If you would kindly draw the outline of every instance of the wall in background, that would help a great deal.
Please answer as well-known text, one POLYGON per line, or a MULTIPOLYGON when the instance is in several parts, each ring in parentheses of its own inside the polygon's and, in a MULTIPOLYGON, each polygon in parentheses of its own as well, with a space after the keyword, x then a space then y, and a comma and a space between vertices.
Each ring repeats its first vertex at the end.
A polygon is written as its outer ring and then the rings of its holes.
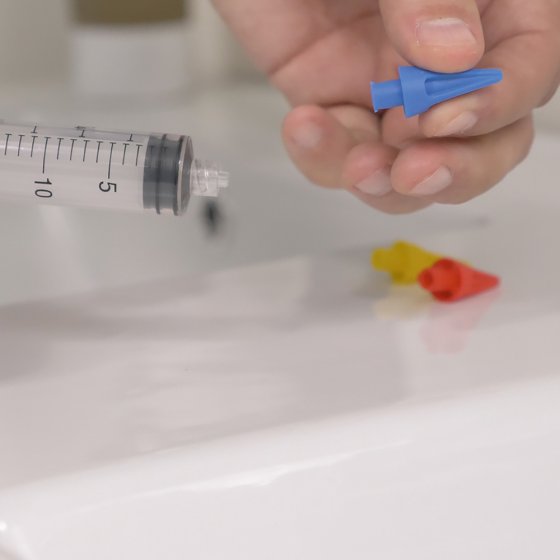
POLYGON ((67 67, 68 0, 0 0, 0 74, 3 85, 8 85, 13 82, 34 82, 48 80, 60 80, 65 74, 67 67))
POLYGON ((560 93, 557 93, 554 99, 547 105, 536 112, 536 121, 539 128, 550 130, 560 130, 560 93))
MULTIPOLYGON (((60 81, 66 77, 69 66, 68 48, 71 25, 70 0, 0 0, 0 74, 4 85, 50 81, 60 81)), ((209 0, 188 0, 191 4, 192 21, 187 31, 192 54, 189 60, 189 71, 196 73, 196 79, 207 83, 226 78, 253 78, 257 75, 227 28, 214 11, 209 0)))

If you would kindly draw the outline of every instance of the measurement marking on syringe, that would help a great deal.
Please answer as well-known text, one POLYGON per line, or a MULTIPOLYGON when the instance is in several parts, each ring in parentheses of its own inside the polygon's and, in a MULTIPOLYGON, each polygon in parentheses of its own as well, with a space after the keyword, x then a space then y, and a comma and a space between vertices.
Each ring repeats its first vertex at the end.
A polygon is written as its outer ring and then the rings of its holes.
POLYGON ((98 141, 97 144, 98 144, 97 149, 96 159, 96 163, 100 162, 99 161, 100 148, 103 143, 103 141, 98 141))
POLYGON ((76 141, 76 139, 71 139, 71 144, 70 157, 70 161, 72 161, 73 152, 74 148, 74 145, 76 141))
POLYGON ((12 135, 11 133, 6 133, 6 139, 5 146, 4 155, 7 155, 8 146, 9 142, 9 140, 12 135))
POLYGON ((64 140, 64 138, 58 137, 58 140, 57 157, 56 159, 59 160, 60 153, 62 141, 64 140))
POLYGON ((141 144, 138 144, 137 147, 136 161, 135 165, 136 167, 138 166, 140 150, 142 146, 141 144))
POLYGON ((19 157, 20 156, 22 141, 25 135, 20 134, 19 136, 19 140, 17 156, 19 157))
POLYGON ((123 154, 122 165, 126 165, 125 164, 127 149, 129 145, 129 143, 123 143, 124 145, 124 150, 123 154))
POLYGON ((89 140, 84 140, 84 147, 83 158, 83 162, 85 162, 86 158, 87 147, 89 142, 89 140))
POLYGON ((110 155, 108 169, 108 179, 111 179, 111 169, 113 152, 116 142, 110 142, 111 146, 110 151, 110 155))
POLYGON ((42 170, 43 174, 45 173, 46 165, 46 159, 48 143, 51 137, 47 137, 49 136, 45 137, 45 145, 43 153, 43 163, 42 170))
POLYGON ((34 147, 37 136, 33 136, 32 139, 33 137, 32 143, 30 157, 33 158, 34 151, 34 147))

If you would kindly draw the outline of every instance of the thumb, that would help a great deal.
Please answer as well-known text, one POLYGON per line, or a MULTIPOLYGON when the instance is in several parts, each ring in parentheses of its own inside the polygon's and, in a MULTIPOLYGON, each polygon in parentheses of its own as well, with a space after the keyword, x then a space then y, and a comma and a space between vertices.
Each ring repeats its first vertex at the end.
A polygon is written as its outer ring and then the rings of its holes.
POLYGON ((475 0, 378 0, 388 38, 400 55, 411 64, 437 72, 460 72, 476 66, 484 52, 484 40, 479 10, 475 0))

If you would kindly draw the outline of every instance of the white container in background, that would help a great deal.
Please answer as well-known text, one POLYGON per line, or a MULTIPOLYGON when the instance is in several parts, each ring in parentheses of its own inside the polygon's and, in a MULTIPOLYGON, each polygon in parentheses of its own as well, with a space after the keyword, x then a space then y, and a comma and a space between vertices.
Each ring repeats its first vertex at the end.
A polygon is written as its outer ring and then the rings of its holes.
POLYGON ((186 90, 189 83, 188 35, 190 28, 190 21, 184 0, 97 0, 74 0, 74 24, 71 32, 72 78, 74 89, 80 94, 99 97, 126 97, 137 98, 172 95, 186 90))

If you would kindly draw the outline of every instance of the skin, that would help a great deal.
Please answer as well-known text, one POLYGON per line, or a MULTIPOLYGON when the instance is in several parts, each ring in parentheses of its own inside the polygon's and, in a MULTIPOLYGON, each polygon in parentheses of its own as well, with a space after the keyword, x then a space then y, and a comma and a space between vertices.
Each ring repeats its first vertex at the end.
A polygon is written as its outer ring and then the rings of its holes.
POLYGON ((374 208, 389 213, 413 212, 434 203, 463 203, 492 188, 528 155, 533 139, 532 111, 550 100, 560 82, 560 0, 215 0, 215 5, 255 62, 294 107, 283 123, 283 137, 288 153, 297 167, 312 182, 324 187, 344 188, 374 208), (395 79, 400 64, 413 65, 441 72, 456 72, 478 67, 496 67, 504 71, 504 81, 490 88, 441 104, 418 118, 405 119, 400 108, 375 115, 372 110, 368 82, 395 79))

